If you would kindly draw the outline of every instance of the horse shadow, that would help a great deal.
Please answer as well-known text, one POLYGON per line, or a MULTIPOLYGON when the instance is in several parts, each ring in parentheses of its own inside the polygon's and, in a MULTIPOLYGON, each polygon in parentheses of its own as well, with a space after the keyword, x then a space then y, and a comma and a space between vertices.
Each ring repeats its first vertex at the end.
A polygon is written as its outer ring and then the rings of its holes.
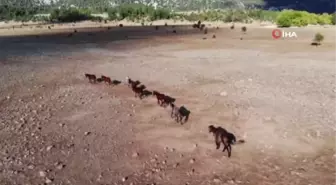
POLYGON ((112 80, 112 85, 117 85, 121 84, 121 81, 117 80, 112 80))

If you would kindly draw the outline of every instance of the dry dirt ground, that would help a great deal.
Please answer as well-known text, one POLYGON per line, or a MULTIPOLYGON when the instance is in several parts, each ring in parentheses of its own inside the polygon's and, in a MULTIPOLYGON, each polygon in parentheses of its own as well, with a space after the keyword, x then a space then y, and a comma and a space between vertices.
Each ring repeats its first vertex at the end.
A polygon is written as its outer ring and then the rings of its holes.
POLYGON ((271 29, 247 25, 247 34, 242 34, 238 25, 234 31, 223 25, 218 29, 210 29, 207 35, 187 27, 160 27, 158 31, 151 27, 129 27, 77 29, 77 33, 68 37, 75 27, 68 29, 53 26, 50 31, 47 26, 27 28, 1 29, 0 48, 0 185, 35 185, 39 184, 70 185, 112 185, 116 184, 139 185, 153 184, 160 185, 232 185, 312 185, 316 184, 331 185, 335 183, 335 52, 335 28, 313 28, 289 29, 296 32, 299 38, 272 40, 271 29), (83 73, 109 76, 113 79, 124 81, 126 76, 139 80, 150 90, 157 90, 176 98, 176 105, 183 105, 191 111, 190 120, 182 126, 170 119, 170 109, 159 107, 152 96, 142 100, 136 99, 130 89, 123 83, 117 86, 110 86, 102 84, 89 84, 83 73), (232 157, 228 159, 227 154, 215 149, 213 138, 206 127, 211 124, 221 126, 234 133, 238 139, 245 139, 246 143, 233 145, 232 157), (308 45, 316 31, 325 35, 325 42, 318 47, 308 45), (23 33, 34 34, 31 36, 18 36, 23 33), (177 30, 176 34, 172 33, 173 28, 177 30))

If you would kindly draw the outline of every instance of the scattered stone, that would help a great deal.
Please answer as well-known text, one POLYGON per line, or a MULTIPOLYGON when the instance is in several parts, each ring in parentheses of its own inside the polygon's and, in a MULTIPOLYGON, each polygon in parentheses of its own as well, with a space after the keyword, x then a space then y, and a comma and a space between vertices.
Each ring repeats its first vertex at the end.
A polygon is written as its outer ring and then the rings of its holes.
POLYGON ((20 121, 23 123, 27 123, 26 119, 24 118, 20 118, 20 121))
POLYGON ((133 116, 131 115, 133 114, 128 114, 129 117, 133 116))
POLYGON ((7 99, 8 100, 12 97, 8 96, 6 97, 7 99))
POLYGON ((229 94, 225 91, 224 91, 220 93, 220 96, 227 96, 229 94))
POLYGON ((247 80, 250 82, 252 82, 252 79, 250 78, 247 80))
POLYGON ((133 159, 134 158, 135 158, 139 156, 139 153, 135 152, 132 154, 133 159))
POLYGON ((100 174, 97 179, 97 181, 101 181, 102 177, 103 177, 102 174, 100 174))
POLYGON ((152 162, 152 163, 157 161, 158 160, 154 158, 149 161, 152 162))
POLYGON ((290 174, 293 175, 300 175, 300 173, 295 171, 291 171, 290 174))
POLYGON ((91 132, 85 132, 84 135, 86 136, 91 134, 91 132))
POLYGON ((59 162, 58 162, 56 166, 56 169, 60 170, 64 168, 65 166, 65 165, 59 162))
POLYGON ((45 183, 48 184, 52 183, 53 179, 46 178, 45 183))
POLYGON ((127 177, 123 177, 122 180, 124 182, 129 178, 127 177))
POLYGON ((216 178, 212 180, 214 181, 212 182, 216 183, 220 183, 222 181, 220 179, 216 178))
POLYGON ((47 151, 49 151, 55 146, 51 145, 47 147, 46 150, 47 151))
POLYGON ((192 160, 191 158, 189 162, 192 164, 195 163, 195 159, 193 158, 192 160))
POLYGON ((39 171, 39 176, 41 177, 45 177, 46 176, 46 172, 44 171, 39 171))
POLYGON ((231 180, 226 181, 231 184, 234 184, 234 182, 235 181, 231 180))
POLYGON ((171 148, 170 150, 171 152, 175 152, 176 151, 175 148, 171 148))
POLYGON ((60 127, 64 127, 66 125, 64 123, 60 123, 59 125, 60 127))
POLYGON ((161 164, 166 164, 168 162, 165 160, 161 162, 163 163, 161 164))
POLYGON ((263 120, 267 121, 271 121, 272 119, 272 118, 267 116, 263 118, 265 119, 263 120))
POLYGON ((33 168, 34 170, 35 166, 31 164, 31 165, 28 166, 28 169, 32 170, 33 168))
POLYGON ((198 146, 198 144, 194 144, 194 147, 197 148, 198 146))
POLYGON ((157 172, 157 173, 161 171, 161 169, 159 168, 155 168, 157 169, 153 169, 152 171, 157 172))
POLYGON ((180 158, 184 157, 184 155, 182 154, 180 154, 180 158))
POLYGON ((302 172, 306 172, 307 170, 305 168, 301 167, 297 169, 298 171, 302 172))
POLYGON ((172 166, 175 168, 177 168, 179 165, 179 163, 177 163, 172 166))

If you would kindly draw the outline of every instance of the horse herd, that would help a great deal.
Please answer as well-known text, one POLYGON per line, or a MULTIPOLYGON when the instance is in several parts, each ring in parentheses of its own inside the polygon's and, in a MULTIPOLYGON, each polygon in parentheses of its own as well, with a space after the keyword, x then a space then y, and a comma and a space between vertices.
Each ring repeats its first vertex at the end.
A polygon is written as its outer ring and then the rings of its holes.
MULTIPOLYGON (((191 112, 187 108, 183 106, 179 107, 174 104, 175 99, 167 95, 161 93, 157 91, 150 91, 146 90, 146 86, 142 84, 137 79, 136 81, 126 76, 126 82, 133 92, 135 97, 141 99, 148 96, 154 96, 157 100, 158 105, 164 107, 171 106, 171 118, 175 120, 178 123, 183 124, 188 121, 191 112)), ((216 149, 220 149, 220 144, 223 143, 224 147, 223 152, 228 151, 228 157, 232 156, 231 155, 231 145, 236 143, 236 142, 240 143, 244 143, 244 140, 240 140, 236 141, 235 135, 229 132, 225 129, 221 127, 217 127, 210 125, 208 127, 209 133, 212 133, 215 139, 216 149)), ((89 82, 94 84, 97 83, 105 83, 109 85, 117 85, 121 83, 121 81, 115 80, 111 80, 111 78, 103 75, 99 78, 96 77, 96 75, 86 73, 85 76, 89 81, 89 82)))

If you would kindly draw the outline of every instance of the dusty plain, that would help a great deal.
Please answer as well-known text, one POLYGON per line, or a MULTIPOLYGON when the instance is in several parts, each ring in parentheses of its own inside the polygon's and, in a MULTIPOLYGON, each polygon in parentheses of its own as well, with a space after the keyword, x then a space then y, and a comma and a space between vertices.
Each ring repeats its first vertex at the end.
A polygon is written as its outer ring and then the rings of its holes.
POLYGON ((173 23, 168 22, 168 26, 160 26, 158 30, 151 26, 134 26, 125 24, 122 28, 115 26, 120 23, 97 24, 83 23, 56 25, 31 25, 14 27, 2 25, 0 32, 0 185, 35 185, 39 184, 70 185, 112 185, 116 184, 139 185, 153 184, 160 185, 231 185, 311 185, 315 184, 328 185, 335 184, 335 91, 335 27, 289 28, 285 30, 295 31, 298 37, 274 40, 271 35, 272 28, 267 28, 256 25, 248 25, 246 34, 241 33, 241 25, 237 24, 233 30, 227 25, 216 23, 207 23, 209 30, 207 35, 185 23, 172 27, 173 23), (175 123, 170 117, 170 109, 159 107, 154 97, 148 97, 142 100, 137 99, 125 83, 126 76, 140 81, 150 90, 156 90, 176 98, 176 104, 188 108, 191 112, 189 120, 183 125, 175 123), (232 157, 228 159, 227 154, 215 149, 215 143, 207 128, 210 124, 221 126, 234 133, 238 139, 244 139, 246 143, 233 145, 232 157), (109 76, 123 82, 119 85, 91 84, 84 77, 84 73, 109 76), (323 33, 325 39, 320 47, 311 46, 310 42, 316 32, 323 33))

